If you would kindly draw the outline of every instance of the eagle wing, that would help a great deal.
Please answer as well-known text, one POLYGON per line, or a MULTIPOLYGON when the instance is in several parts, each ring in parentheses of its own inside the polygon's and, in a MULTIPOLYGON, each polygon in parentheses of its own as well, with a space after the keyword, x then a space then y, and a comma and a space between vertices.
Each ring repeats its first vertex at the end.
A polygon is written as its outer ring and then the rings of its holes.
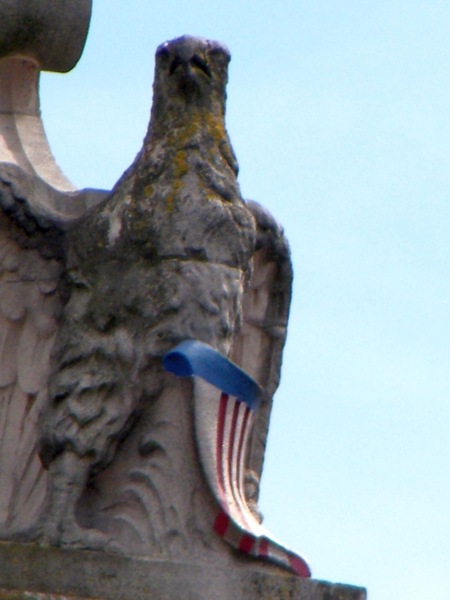
POLYGON ((263 466, 265 449, 274 394, 278 386, 291 297, 292 271, 289 246, 281 227, 268 211, 254 201, 247 201, 247 206, 255 218, 257 230, 257 240, 253 257, 252 274, 243 299, 243 320, 240 332, 234 344, 231 359, 262 386, 263 391, 262 400, 256 413, 246 461, 246 494, 248 505, 259 519, 257 508, 260 478, 263 466))
POLYGON ((15 165, 2 163, 0 167, 0 464, 0 529, 6 534, 19 526, 23 529, 35 522, 45 496, 47 475, 39 459, 37 451, 39 436, 38 418, 47 395, 47 383, 50 372, 50 355, 59 326, 63 305, 61 282, 64 271, 63 260, 63 229, 87 210, 88 204, 101 200, 106 194, 92 192, 62 193, 47 185, 42 180, 27 174, 15 165))

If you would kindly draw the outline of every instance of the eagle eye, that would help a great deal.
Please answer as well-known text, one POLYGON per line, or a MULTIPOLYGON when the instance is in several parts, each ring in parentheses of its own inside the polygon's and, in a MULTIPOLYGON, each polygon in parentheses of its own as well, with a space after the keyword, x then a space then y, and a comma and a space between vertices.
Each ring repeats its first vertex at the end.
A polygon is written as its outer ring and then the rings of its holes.
POLYGON ((201 57, 196 54, 194 54, 191 59, 190 61, 192 65, 198 68, 204 72, 208 77, 211 77, 212 75, 208 65, 206 61, 204 61, 201 57))
POLYGON ((169 71, 169 75, 171 75, 174 73, 178 66, 182 64, 183 62, 179 56, 175 56, 170 65, 169 71))

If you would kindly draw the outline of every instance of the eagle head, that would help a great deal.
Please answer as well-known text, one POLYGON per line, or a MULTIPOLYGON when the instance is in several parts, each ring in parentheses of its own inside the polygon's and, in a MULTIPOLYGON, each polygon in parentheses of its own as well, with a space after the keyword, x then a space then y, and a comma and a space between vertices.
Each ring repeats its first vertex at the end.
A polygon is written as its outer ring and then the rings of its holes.
POLYGON ((225 91, 227 82, 227 70, 230 59, 230 52, 223 43, 186 35, 179 38, 161 44, 156 51, 156 57, 153 107, 155 112, 168 110, 183 111, 193 108, 201 108, 217 114, 224 113, 224 107, 226 95, 225 91))

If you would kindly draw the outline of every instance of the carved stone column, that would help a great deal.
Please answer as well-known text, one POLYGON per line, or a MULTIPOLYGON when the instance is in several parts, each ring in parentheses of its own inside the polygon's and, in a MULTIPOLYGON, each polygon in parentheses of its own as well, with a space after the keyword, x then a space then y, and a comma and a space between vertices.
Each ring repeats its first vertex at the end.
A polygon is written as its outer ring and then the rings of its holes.
POLYGON ((71 191, 76 190, 56 165, 47 142, 40 116, 38 90, 40 70, 66 72, 73 68, 80 57, 84 46, 90 19, 92 0, 3 0, 0 4, 0 162, 12 163, 19 166, 27 173, 38 176, 58 190, 71 191))

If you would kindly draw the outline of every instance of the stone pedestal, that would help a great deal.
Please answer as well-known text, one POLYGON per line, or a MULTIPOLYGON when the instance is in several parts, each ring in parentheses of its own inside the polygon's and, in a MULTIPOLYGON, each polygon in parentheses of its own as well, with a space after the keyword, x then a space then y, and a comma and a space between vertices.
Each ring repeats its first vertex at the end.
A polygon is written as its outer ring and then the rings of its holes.
POLYGON ((67 600, 95 599, 104 600, 366 600, 366 591, 361 588, 305 579, 287 575, 273 567, 262 568, 258 563, 240 558, 236 562, 236 567, 228 570, 210 567, 206 564, 194 564, 125 557, 114 553, 60 549, 29 544, 0 543, 0 599, 13 600, 67 600))

